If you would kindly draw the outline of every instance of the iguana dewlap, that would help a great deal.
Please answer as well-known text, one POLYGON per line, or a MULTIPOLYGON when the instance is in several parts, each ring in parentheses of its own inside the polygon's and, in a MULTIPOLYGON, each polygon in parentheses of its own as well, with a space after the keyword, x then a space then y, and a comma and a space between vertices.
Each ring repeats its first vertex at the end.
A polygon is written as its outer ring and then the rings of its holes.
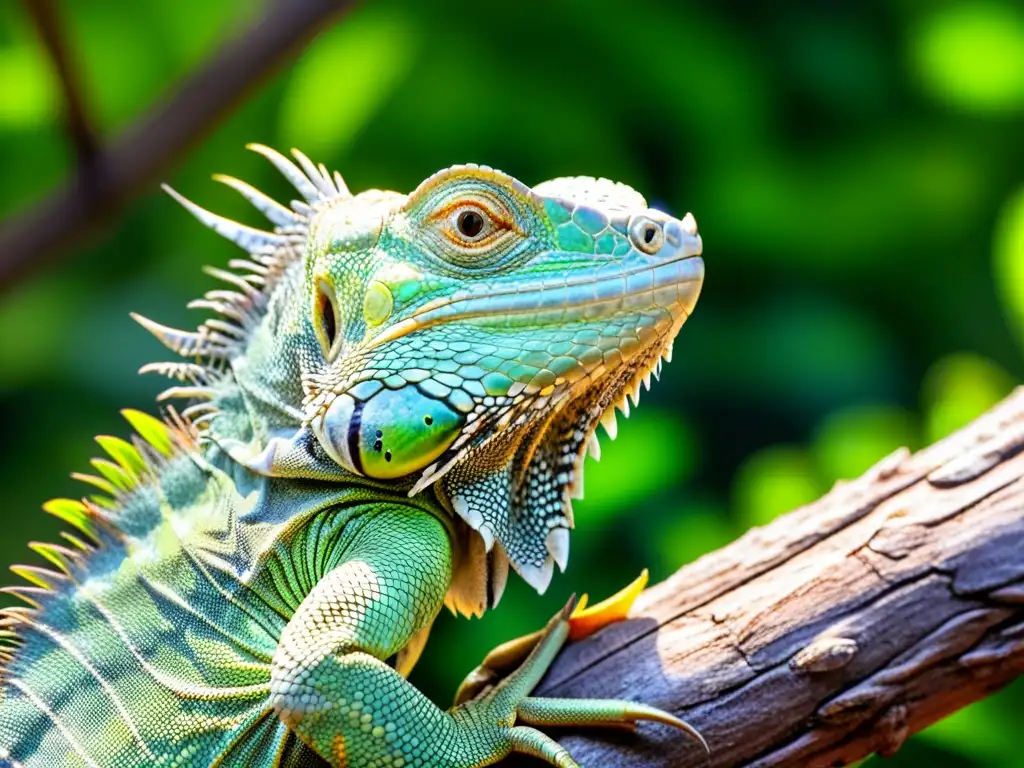
POLYGON ((572 603, 541 632, 487 658, 511 668, 463 688, 465 701, 444 712, 406 682, 440 607, 478 616, 501 598, 510 566, 541 593, 568 559, 572 498, 582 494, 582 464, 600 422, 614 436, 616 406, 623 410, 671 353, 673 339, 696 304, 705 272, 695 223, 652 209, 634 189, 601 178, 560 178, 531 188, 494 169, 459 165, 432 175, 409 195, 373 189, 353 196, 339 177, 294 151, 297 164, 264 146, 253 146, 284 174, 303 197, 286 208, 236 178, 222 178, 271 221, 271 232, 229 221, 174 195, 202 222, 249 253, 210 273, 226 285, 191 304, 214 314, 192 333, 137 319, 184 361, 145 366, 178 380, 162 397, 188 401, 163 420, 126 410, 135 438, 97 438, 110 459, 96 459, 84 500, 55 499, 44 506, 72 527, 63 545, 31 545, 53 568, 15 567, 30 584, 9 589, 29 605, 4 611, 0 620, 0 766, 126 768, 137 766, 484 766, 518 750, 563 767, 577 765, 552 739, 530 726, 628 724, 647 718, 686 728, 670 714, 628 701, 541 699, 529 694, 567 637, 585 634, 622 615, 634 592, 572 618, 572 603))

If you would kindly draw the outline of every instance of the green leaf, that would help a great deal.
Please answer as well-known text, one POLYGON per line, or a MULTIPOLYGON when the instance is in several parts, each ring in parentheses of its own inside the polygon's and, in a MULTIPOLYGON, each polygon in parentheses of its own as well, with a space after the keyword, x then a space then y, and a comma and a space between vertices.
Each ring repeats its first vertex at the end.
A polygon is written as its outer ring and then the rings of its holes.
POLYGON ((922 397, 926 414, 926 441, 930 443, 945 437, 968 423, 1008 395, 1014 386, 1014 380, 1005 370, 981 355, 966 352, 948 356, 935 363, 926 374, 922 389, 922 397))
POLYGON ((667 577, 685 563, 693 561, 704 554, 725 545, 738 533, 721 504, 697 500, 684 502, 667 514, 651 516, 649 530, 645 539, 652 551, 653 557, 651 568, 653 582, 667 577))
POLYGON ((820 481, 809 452, 798 446, 779 445, 763 449, 751 455, 736 473, 733 486, 733 496, 735 508, 742 524, 746 527, 766 524, 779 515, 812 501, 820 496, 826 489, 820 481))
POLYGON ((0 359, 4 360, 0 368, 0 391, 26 385, 59 371, 64 363, 63 350, 67 335, 79 311, 82 295, 71 281, 55 276, 46 276, 24 286, 0 300, 0 359))
POLYGON ((22 41, 14 45, 0 47, 0 82, 3 86, 0 90, 0 129, 33 129, 52 121, 57 115, 59 101, 57 89, 51 70, 38 48, 27 41, 22 41))
POLYGON ((313 157, 337 152, 351 143, 411 69, 420 42, 418 32, 406 19, 394 13, 368 8, 347 18, 345 22, 319 38, 295 66, 283 97, 280 112, 280 132, 283 141, 299 147, 313 157))
POLYGON ((920 734, 917 738, 939 745, 954 753, 977 760, 979 765, 1007 767, 1024 765, 1020 752, 1019 716, 1013 696, 1015 688, 1018 696, 1024 689, 1019 681, 997 696, 979 701, 934 724, 920 734))
POLYGON ((1019 3, 977 1, 945 4, 922 19, 911 39, 910 59, 924 89, 938 99, 963 110, 982 112, 1001 112, 1024 108, 1024 14, 1019 3))
POLYGON ((845 409, 829 415, 819 426, 811 449, 823 478, 827 480, 856 478, 883 457, 900 447, 917 448, 920 443, 919 432, 913 415, 905 409, 890 405, 870 405, 845 409))
POLYGON ((993 268, 996 284, 1005 312, 1009 317, 1018 338, 1024 343, 1024 187, 1021 187, 1004 205, 999 214, 994 235, 993 268))
POLYGON ((69 3, 62 9, 69 38, 74 44, 75 73, 87 103, 90 116, 99 130, 112 131, 123 126, 152 103, 158 93, 169 87, 178 74, 170 57, 160 28, 149 13, 150 3, 112 3, 94 1, 89 3, 69 3))

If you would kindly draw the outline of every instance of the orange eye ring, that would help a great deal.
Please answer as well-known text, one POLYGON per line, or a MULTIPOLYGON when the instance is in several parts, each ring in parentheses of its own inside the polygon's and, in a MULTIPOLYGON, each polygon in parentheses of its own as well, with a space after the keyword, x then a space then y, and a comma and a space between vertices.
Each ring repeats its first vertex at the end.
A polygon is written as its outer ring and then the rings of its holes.
POLYGON ((464 200, 439 209, 429 219, 438 224, 440 233, 456 246, 474 249, 489 246, 508 231, 518 231, 512 222, 498 214, 480 202, 464 200))

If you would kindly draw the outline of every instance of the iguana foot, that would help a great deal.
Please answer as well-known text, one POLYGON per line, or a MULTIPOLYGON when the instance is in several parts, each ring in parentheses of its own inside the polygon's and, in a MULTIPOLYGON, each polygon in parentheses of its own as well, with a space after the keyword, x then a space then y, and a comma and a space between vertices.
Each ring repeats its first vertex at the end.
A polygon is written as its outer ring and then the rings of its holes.
MULTIPOLYGON (((456 693, 455 701, 456 705, 477 697, 519 667, 545 634, 544 629, 504 642, 489 652, 481 664, 466 677, 456 693)), ((648 582, 648 572, 645 568, 634 581, 614 595, 588 608, 588 595, 584 594, 577 602, 569 618, 569 639, 575 641, 585 638, 607 625, 625 619, 633 604, 648 582)))
POLYGON ((573 599, 542 630, 527 640, 514 642, 498 657, 503 664, 518 658, 514 668, 447 712, 439 709, 367 647, 383 656, 392 649, 373 644, 375 627, 385 626, 401 605, 409 616, 422 601, 419 591, 432 589, 431 578, 419 572, 413 577, 395 568, 395 548, 386 536, 419 541, 417 557, 409 560, 429 574, 445 570, 429 557, 444 552, 445 532, 432 518, 395 511, 377 513, 378 529, 349 552, 353 558, 333 569, 308 595, 285 628, 274 656, 271 678, 271 703, 280 719, 334 768, 383 765, 406 768, 477 768, 494 764, 512 752, 526 753, 563 768, 578 766, 571 756, 550 737, 530 726, 631 726, 641 719, 669 724, 700 738, 690 726, 666 712, 626 701, 553 699, 529 696, 571 634, 574 621, 592 629, 629 609, 621 601, 608 601, 588 611, 578 609, 573 599), (336 621, 348 611, 358 617, 361 623, 336 621), (382 583, 390 590, 377 599, 382 583), (330 616, 337 624, 325 631, 330 616), (346 600, 348 595, 358 595, 361 601, 346 600))
MULTIPOLYGON (((574 620, 587 614, 573 600, 548 623, 544 630, 503 645, 490 654, 481 669, 506 671, 510 659, 523 656, 524 647, 528 652, 520 665, 498 682, 481 685, 468 681, 460 688, 461 702, 449 712, 459 725, 464 726, 475 742, 478 733, 489 743, 491 754, 479 765, 490 765, 513 751, 532 755, 562 768, 579 767, 568 752, 550 737, 530 726, 608 726, 632 728, 639 720, 652 720, 676 727, 700 741, 707 751, 707 745, 697 731, 679 718, 655 708, 622 700, 546 698, 529 696, 571 634, 574 620), (471 698, 467 694, 474 687, 477 692, 471 698)), ((637 582, 646 581, 646 572, 638 581, 611 600, 594 607, 597 611, 586 616, 586 624, 592 631, 610 621, 625 597, 630 604, 642 587, 636 588, 637 582), (609 618, 603 623, 597 618, 602 615, 609 618)), ((478 682, 485 676, 482 672, 475 677, 478 682)))

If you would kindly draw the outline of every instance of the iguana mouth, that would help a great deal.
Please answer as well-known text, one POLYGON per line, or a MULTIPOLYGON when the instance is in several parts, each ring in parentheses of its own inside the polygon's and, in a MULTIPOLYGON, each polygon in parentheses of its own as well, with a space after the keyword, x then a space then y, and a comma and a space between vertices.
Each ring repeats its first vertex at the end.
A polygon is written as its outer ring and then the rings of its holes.
POLYGON ((689 315, 697 301, 704 276, 701 236, 688 234, 672 256, 623 270, 620 263, 612 262, 578 278, 554 277, 525 284, 516 289, 484 292, 469 291, 429 302, 367 343, 366 349, 371 349, 425 328, 454 321, 492 318, 503 323, 512 316, 533 317, 542 322, 545 315, 549 315, 552 323, 594 320, 625 312, 659 307, 667 310, 675 317, 681 314, 689 315))

